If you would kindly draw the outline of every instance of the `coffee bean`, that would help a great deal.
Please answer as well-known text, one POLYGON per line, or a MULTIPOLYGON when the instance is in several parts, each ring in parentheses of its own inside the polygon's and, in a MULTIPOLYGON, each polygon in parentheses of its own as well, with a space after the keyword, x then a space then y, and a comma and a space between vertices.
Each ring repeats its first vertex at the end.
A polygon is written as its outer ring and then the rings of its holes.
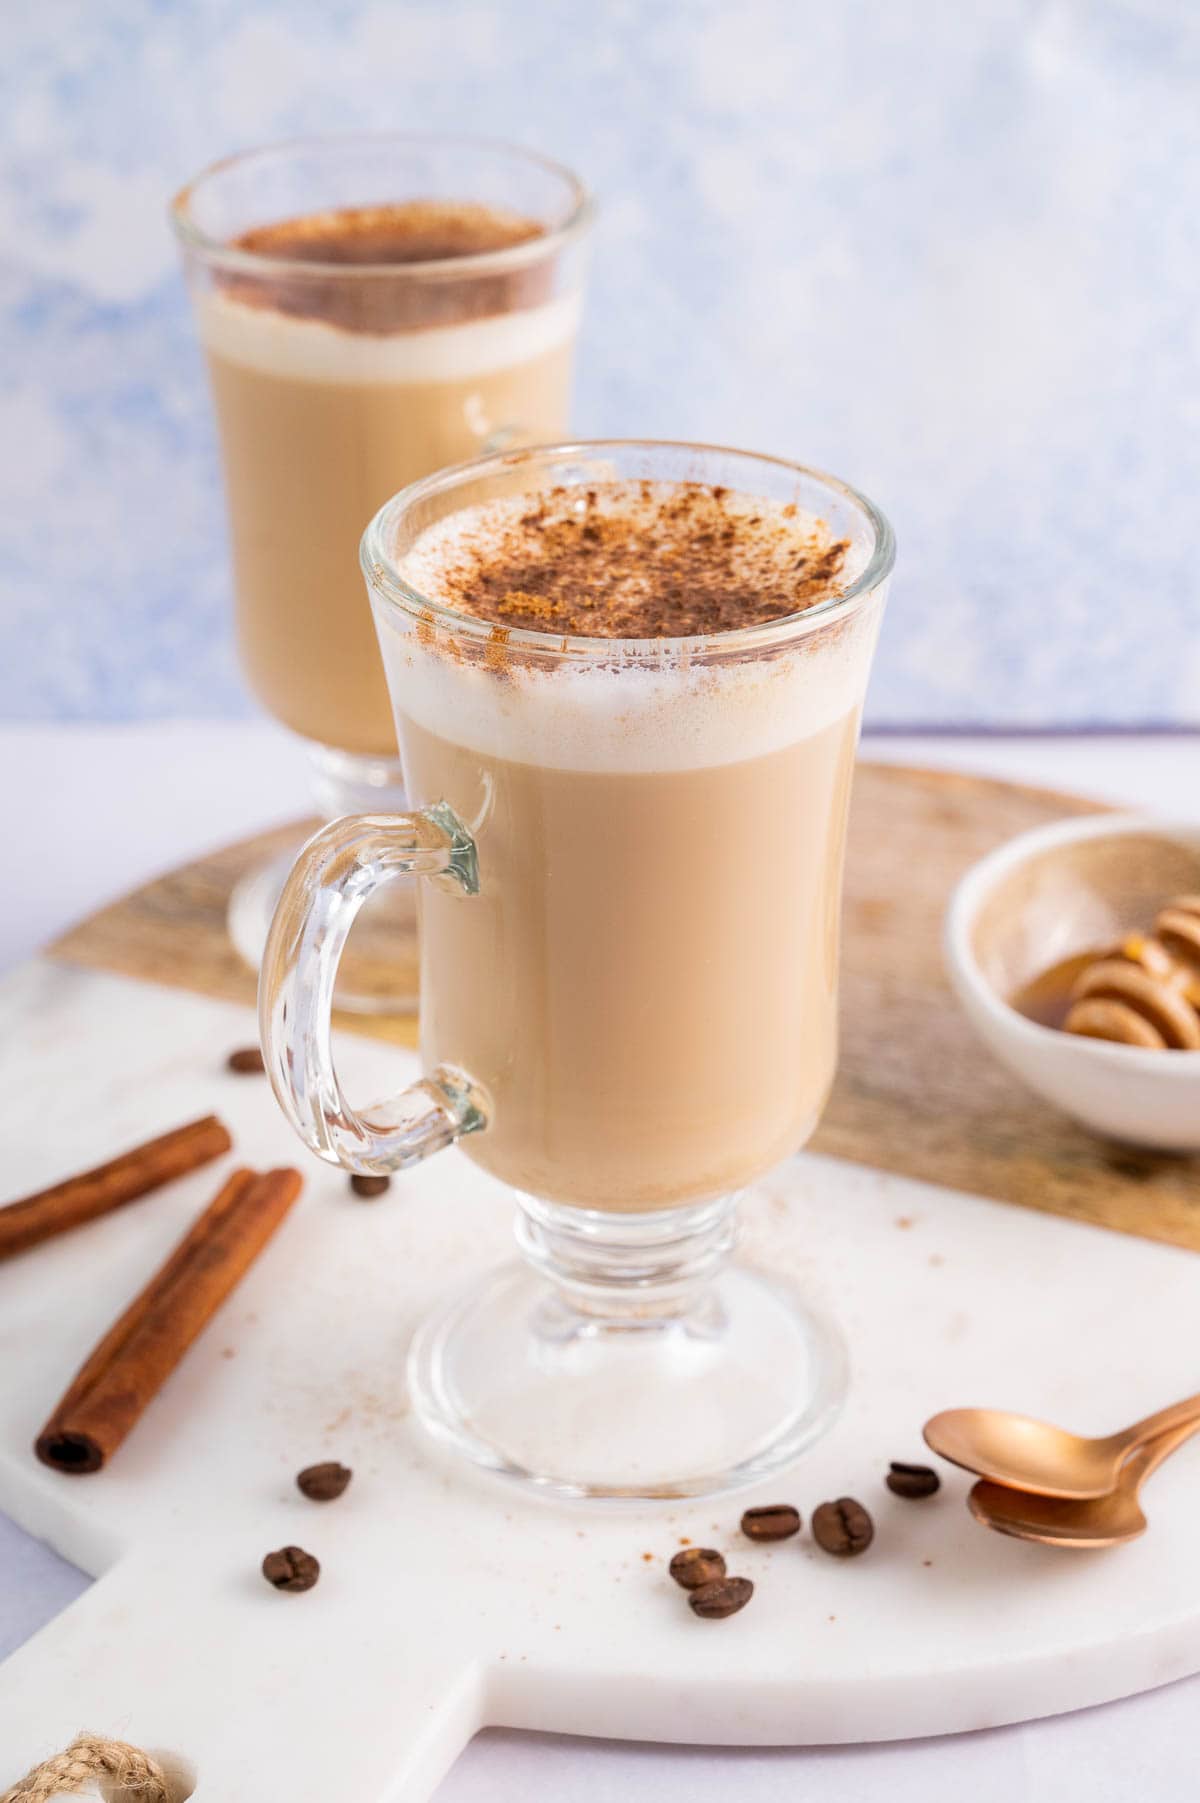
POLYGON ((725 1561, 720 1552, 708 1548, 687 1547, 676 1553, 670 1562, 669 1569, 670 1576, 685 1589, 692 1590, 724 1578, 726 1571, 725 1561))
POLYGON ((265 1069, 263 1054, 257 1045, 234 1050, 228 1055, 227 1068, 232 1072, 238 1074, 262 1074, 265 1069))
POLYGON ((323 1502, 340 1498, 351 1481, 352 1471, 334 1460, 313 1465, 300 1471, 296 1478, 297 1486, 306 1497, 314 1501, 323 1502))
POLYGON ((752 1598, 754 1587, 750 1580, 738 1577, 726 1577, 708 1583, 691 1590, 688 1599, 691 1608, 700 1617, 706 1619, 722 1619, 740 1611, 752 1598))
POLYGON ((312 1588, 318 1580, 320 1567, 316 1558, 299 1547, 288 1546, 266 1555, 262 1563, 262 1574, 276 1589, 291 1592, 301 1592, 312 1588))
POLYGON ((874 1534, 873 1524, 869 1515, 862 1505, 852 1498, 840 1498, 835 1501, 822 1503, 814 1512, 812 1519, 812 1532, 817 1544, 824 1550, 838 1557, 850 1557, 864 1552, 872 1542, 874 1534))
POLYGON ((932 1468, 923 1465, 892 1461, 885 1480, 888 1488, 898 1496, 909 1499, 925 1498, 937 1492, 940 1487, 940 1477, 932 1468))
POLYGON ((356 1195, 366 1198, 373 1198, 383 1194, 390 1188, 391 1178, 387 1175, 375 1175, 355 1173, 350 1178, 350 1188, 356 1195))
POLYGON ((754 1507, 746 1510, 741 1519, 741 1530, 749 1538, 756 1541, 773 1541, 785 1539, 799 1533, 802 1523, 799 1511, 790 1504, 777 1504, 754 1507))

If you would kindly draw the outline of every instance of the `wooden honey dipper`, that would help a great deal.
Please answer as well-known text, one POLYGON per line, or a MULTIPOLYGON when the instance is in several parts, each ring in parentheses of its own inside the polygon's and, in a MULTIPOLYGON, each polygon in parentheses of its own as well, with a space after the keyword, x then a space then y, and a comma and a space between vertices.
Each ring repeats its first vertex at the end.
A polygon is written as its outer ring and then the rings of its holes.
POLYGON ((1072 986, 1064 1031, 1149 1049, 1200 1050, 1200 894, 1175 897, 1157 915, 1151 935, 1134 934, 1084 968, 1072 986))

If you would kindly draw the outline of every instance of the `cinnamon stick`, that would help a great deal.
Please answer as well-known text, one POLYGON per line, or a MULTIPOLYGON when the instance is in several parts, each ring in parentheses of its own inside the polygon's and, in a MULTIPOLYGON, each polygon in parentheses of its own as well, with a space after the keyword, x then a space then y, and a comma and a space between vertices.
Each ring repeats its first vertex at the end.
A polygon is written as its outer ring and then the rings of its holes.
POLYGON ((34 1444, 39 1460, 57 1470, 74 1475, 97 1471, 116 1450, 168 1376, 275 1232, 301 1189, 300 1172, 287 1168, 260 1174, 248 1169, 236 1170, 164 1264, 87 1359, 34 1444))
POLYGON ((137 1146, 100 1166, 0 1208, 0 1259, 24 1250, 48 1238, 102 1216, 219 1157, 231 1149, 231 1135, 217 1117, 209 1115, 137 1146))

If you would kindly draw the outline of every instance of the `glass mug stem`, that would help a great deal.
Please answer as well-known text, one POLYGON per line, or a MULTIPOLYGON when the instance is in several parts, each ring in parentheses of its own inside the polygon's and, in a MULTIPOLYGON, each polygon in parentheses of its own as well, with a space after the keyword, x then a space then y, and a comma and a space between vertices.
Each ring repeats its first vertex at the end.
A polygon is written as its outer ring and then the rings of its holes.
POLYGON ((306 843, 285 883, 267 939, 260 975, 259 1003, 260 1031, 266 1067, 280 1106, 305 1144, 326 1161, 366 1175, 404 1170, 487 1124, 486 1097, 461 1070, 442 1064, 397 1096, 356 1111, 344 1096, 332 1058, 331 1029, 337 971, 350 930, 366 902, 383 885, 413 875, 471 897, 479 891, 477 852, 469 832, 448 805, 439 803, 409 814, 352 816, 333 821, 306 843))

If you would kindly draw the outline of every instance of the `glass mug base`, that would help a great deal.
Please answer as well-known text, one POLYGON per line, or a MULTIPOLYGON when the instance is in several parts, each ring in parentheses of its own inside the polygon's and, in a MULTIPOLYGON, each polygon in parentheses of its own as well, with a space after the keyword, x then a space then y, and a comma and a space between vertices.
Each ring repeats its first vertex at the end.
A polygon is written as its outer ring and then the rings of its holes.
MULTIPOLYGON (((417 938, 415 881, 398 879, 374 897, 355 926, 339 970, 335 995, 336 1007, 346 1012, 367 1015, 411 1014, 417 1007, 417 938)), ((403 812, 408 806, 398 759, 363 757, 310 743, 313 802, 326 820, 354 813, 386 814, 403 812)), ((260 968, 270 925, 288 876, 305 842, 300 834, 286 850, 250 869, 234 886, 227 909, 227 929, 237 953, 253 971, 260 968)))
POLYGON ((847 1391, 848 1363, 841 1335, 786 1285, 736 1266, 720 1268, 732 1242, 734 1200, 643 1216, 582 1211, 523 1201, 516 1234, 531 1264, 494 1269, 425 1322, 414 1337, 408 1360, 408 1385, 417 1415, 431 1435, 483 1468, 542 1495, 570 1499, 649 1500, 708 1496, 743 1488, 787 1466, 834 1422, 847 1391))

